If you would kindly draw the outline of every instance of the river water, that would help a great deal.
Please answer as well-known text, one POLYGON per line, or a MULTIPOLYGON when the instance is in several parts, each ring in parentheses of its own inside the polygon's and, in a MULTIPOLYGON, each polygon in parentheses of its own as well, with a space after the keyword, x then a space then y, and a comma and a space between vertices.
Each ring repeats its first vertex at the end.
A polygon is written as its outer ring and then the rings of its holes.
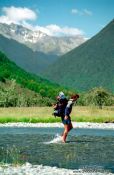
MULTIPOLYGON (((83 171, 82 175, 83 174, 90 173, 90 174, 94 173, 97 175, 101 173, 103 175, 111 173, 114 174, 114 130, 94 129, 74 129, 70 132, 66 143, 45 144, 54 139, 56 134, 61 134, 63 130, 62 128, 33 128, 27 127, 29 128, 6 127, 0 127, 0 162, 4 162, 9 164, 13 162, 12 161, 11 156, 15 158, 17 155, 17 149, 20 156, 21 160, 25 162, 29 162, 31 170, 35 166, 44 166, 49 167, 49 172, 47 172, 48 170, 44 173, 39 172, 38 174, 45 174, 45 173, 50 174, 53 168, 56 167, 57 172, 64 168, 63 173, 66 169, 69 171, 72 169, 72 174, 77 174, 83 171), (8 154, 8 150, 12 154, 10 157, 8 154), (13 147, 15 151, 11 151, 12 150, 13 147)), ((5 170, 1 169, 1 172, 5 174, 5 170)), ((71 172, 69 172, 69 175, 71 174, 71 172)), ((33 173, 28 173, 31 174, 33 173)))

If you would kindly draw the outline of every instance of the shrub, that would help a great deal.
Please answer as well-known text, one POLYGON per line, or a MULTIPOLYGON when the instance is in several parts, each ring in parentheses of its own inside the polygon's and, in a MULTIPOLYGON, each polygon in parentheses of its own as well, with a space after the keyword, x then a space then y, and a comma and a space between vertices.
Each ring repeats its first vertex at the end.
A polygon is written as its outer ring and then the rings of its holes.
POLYGON ((113 104, 113 95, 105 89, 104 89, 101 87, 97 88, 94 88, 87 93, 84 98, 85 104, 88 105, 93 105, 98 106, 101 110, 103 106, 109 106, 113 104))

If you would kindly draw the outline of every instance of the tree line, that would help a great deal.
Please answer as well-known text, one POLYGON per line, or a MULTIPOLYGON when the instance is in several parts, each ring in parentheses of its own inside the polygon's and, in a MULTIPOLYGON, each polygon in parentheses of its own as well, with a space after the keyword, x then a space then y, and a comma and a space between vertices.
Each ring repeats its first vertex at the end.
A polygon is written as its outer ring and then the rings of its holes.
MULTIPOLYGON (((52 104, 56 102, 56 96, 58 92, 56 93, 55 97, 51 98, 47 97, 44 96, 44 92, 42 88, 41 94, 39 94, 26 88, 22 88, 19 84, 18 86, 15 80, 14 80, 9 81, 8 79, 4 86, 4 83, 0 83, 0 107, 20 107, 39 106, 52 106, 52 104)), ((114 95, 107 90, 101 87, 99 88, 94 88, 89 91, 85 93, 79 93, 80 97, 77 103, 77 105, 84 106, 89 106, 93 105, 94 106, 98 106, 101 110, 103 106, 110 106, 114 104, 114 95)), ((70 98, 70 93, 73 93, 69 91, 69 92, 66 93, 67 98, 70 98)))
MULTIPOLYGON (((25 71, 9 60, 4 54, 0 52, 0 107, 8 107, 13 106, 11 107, 20 106, 51 106, 54 102, 55 104, 57 94, 61 91, 63 91, 67 97, 68 98, 70 98, 70 95, 76 93, 76 91, 75 90, 63 87, 55 83, 51 83, 51 82, 38 76, 29 73, 25 71)), ((98 87, 100 88, 94 88, 87 92, 81 93, 79 93, 80 97, 77 104, 79 105, 86 106, 90 105, 99 106, 97 107, 101 108, 104 106, 110 106, 114 104, 114 95, 103 87, 98 87)))

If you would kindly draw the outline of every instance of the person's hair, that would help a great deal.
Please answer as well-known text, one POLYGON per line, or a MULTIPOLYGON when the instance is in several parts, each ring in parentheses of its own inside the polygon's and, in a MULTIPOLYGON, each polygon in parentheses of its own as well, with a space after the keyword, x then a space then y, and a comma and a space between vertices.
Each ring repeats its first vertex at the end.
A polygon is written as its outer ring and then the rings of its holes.
POLYGON ((71 99, 78 99, 79 97, 79 95, 77 94, 75 94, 71 96, 71 99))

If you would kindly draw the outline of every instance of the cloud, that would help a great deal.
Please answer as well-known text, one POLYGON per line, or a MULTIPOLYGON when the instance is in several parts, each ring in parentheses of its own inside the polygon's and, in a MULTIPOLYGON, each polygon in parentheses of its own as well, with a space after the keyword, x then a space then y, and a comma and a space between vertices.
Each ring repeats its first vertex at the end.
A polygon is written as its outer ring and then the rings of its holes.
POLYGON ((45 27, 48 31, 49 33, 49 35, 53 36, 53 35, 58 36, 62 36, 77 35, 81 35, 84 33, 82 31, 76 28, 74 28, 66 26, 62 27, 55 24, 52 24, 45 27))
POLYGON ((80 12, 76 9, 72 9, 71 12, 73 14, 78 14, 80 12))
POLYGON ((24 22, 22 21, 31 20, 36 20, 37 16, 35 12, 30 9, 26 8, 27 7, 21 8, 23 7, 16 7, 12 6, 10 7, 6 7, 2 8, 2 11, 4 15, 0 16, 0 21, 1 23, 5 23, 9 24, 12 23, 16 23, 18 24, 24 22))
POLYGON ((73 9, 71 9, 71 13, 75 15, 86 16, 92 16, 93 13, 90 11, 86 9, 80 10, 79 10, 75 8, 73 9))
POLYGON ((46 26, 36 26, 28 25, 28 23, 26 23, 25 26, 30 29, 33 30, 37 30, 35 31, 39 30, 44 33, 45 33, 50 36, 73 36, 80 35, 84 35, 84 32, 81 30, 80 29, 66 26, 62 27, 55 24, 51 24, 46 26))
MULTIPOLYGON (((84 32, 81 30, 80 29, 67 26, 59 26, 55 24, 51 24, 46 26, 41 26, 35 25, 37 26, 32 25, 30 21, 38 19, 37 18, 37 14, 32 10, 28 8, 24 7, 25 8, 20 7, 16 7, 12 6, 10 7, 3 7, 2 10, 3 15, 1 16, 0 17, 0 22, 2 23, 11 24, 11 23, 23 25, 23 26, 32 30, 39 30, 47 34, 47 35, 54 36, 63 36, 84 35, 84 32)), ((79 11, 73 8, 72 13, 79 13, 79 11)))
POLYGON ((92 12, 86 9, 84 9, 83 12, 85 15, 92 16, 92 12))

